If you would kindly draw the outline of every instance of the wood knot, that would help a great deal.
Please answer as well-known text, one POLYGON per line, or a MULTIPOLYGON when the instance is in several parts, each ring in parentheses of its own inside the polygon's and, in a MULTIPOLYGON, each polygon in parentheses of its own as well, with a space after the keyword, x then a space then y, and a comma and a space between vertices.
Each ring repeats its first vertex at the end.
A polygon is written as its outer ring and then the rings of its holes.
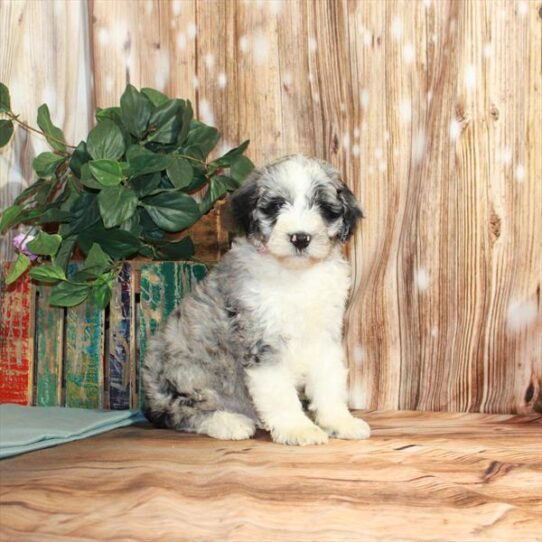
POLYGON ((333 154, 337 154, 339 147, 339 140, 337 134, 334 134, 332 138, 332 143, 331 150, 333 154))
POLYGON ((490 110, 490 114, 492 118, 496 121, 498 121, 500 113, 498 109, 495 105, 496 104, 491 104, 490 110))
POLYGON ((499 238, 501 234, 501 220, 499 216, 493 211, 491 214, 490 219, 490 230, 492 234, 495 238, 499 238))

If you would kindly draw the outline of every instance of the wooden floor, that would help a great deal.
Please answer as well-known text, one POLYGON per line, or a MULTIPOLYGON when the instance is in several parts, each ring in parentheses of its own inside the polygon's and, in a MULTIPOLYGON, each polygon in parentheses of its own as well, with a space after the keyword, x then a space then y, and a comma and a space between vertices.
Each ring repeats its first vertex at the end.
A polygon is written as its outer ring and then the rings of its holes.
POLYGON ((60 540, 223 541, 227 540, 364 541, 542 541, 542 418, 468 414, 427 414, 415 412, 375 412, 364 415, 375 431, 371 440, 361 442, 333 441, 328 445, 299 448, 274 445, 263 432, 254 441, 228 442, 142 427, 124 428, 95 438, 0 461, 1 498, 0 519, 0 540, 60 540))

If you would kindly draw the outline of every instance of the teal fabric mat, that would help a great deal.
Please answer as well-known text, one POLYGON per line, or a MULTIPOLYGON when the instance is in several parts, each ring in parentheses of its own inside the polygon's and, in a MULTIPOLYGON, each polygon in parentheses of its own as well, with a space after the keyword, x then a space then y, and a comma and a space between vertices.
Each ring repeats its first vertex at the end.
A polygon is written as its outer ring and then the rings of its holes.
POLYGON ((145 420, 144 416, 138 411, 123 410, 119 411, 109 411, 85 409, 56 407, 34 407, 5 404, 0 406, 0 458, 3 458, 85 438, 145 420))

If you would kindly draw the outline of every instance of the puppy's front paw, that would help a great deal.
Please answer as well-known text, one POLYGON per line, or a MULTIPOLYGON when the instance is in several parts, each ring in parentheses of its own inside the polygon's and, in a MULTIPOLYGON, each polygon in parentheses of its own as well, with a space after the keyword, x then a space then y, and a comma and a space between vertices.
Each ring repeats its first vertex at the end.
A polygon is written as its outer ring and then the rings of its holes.
POLYGON ((310 423, 289 427, 273 428, 271 431, 272 438, 274 442, 282 444, 305 446, 305 445, 324 444, 328 442, 328 435, 320 428, 314 424, 310 423))
POLYGON ((366 439, 370 437, 371 431, 370 426, 363 420, 350 416, 345 416, 337 420, 329 421, 319 425, 331 436, 340 439, 351 439, 355 440, 362 439, 366 439))

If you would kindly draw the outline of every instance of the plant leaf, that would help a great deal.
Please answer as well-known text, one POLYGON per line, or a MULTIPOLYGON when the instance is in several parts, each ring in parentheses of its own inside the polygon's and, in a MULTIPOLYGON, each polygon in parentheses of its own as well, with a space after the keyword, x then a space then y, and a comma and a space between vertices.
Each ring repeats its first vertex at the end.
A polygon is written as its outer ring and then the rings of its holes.
POLYGON ((49 304, 56 306, 72 307, 79 304, 87 298, 91 289, 89 284, 76 284, 69 282, 61 282, 53 286, 49 300, 49 304))
POLYGON ((120 116, 124 124, 131 134, 139 138, 143 135, 147 128, 153 107, 151 101, 143 94, 137 91, 134 86, 129 84, 120 99, 120 116))
POLYGON ((205 214, 213 207, 214 203, 228 192, 235 190, 238 186, 236 182, 229 177, 217 175, 211 178, 207 191, 202 201, 199 205, 200 213, 205 214))
POLYGON ((44 264, 37 267, 32 268, 29 273, 30 277, 41 282, 50 283, 54 283, 60 280, 66 280, 64 269, 58 265, 54 264, 44 264))
POLYGON ((55 172, 57 168, 65 159, 64 157, 60 156, 50 152, 43 152, 33 159, 32 166, 35 172, 41 177, 48 177, 52 176, 55 172))
POLYGON ((140 202, 149 214, 156 225, 165 230, 171 232, 176 232, 188 227, 194 223, 201 216, 196 201, 191 197, 180 192, 167 192, 147 197, 140 202))
POLYGON ((100 159, 102 160, 94 160, 89 163, 89 169, 92 174, 99 182, 103 186, 109 187, 119 185, 123 178, 124 178, 120 164, 116 161, 100 159))
POLYGON ((97 196, 99 209, 103 221, 106 228, 111 228, 118 225, 129 218, 135 213, 138 203, 138 199, 134 192, 122 186, 104 188, 97 196))
POLYGON ((74 150, 71 156, 69 163, 70 168, 76 176, 80 179, 81 177, 81 169, 83 165, 93 159, 88 152, 86 143, 82 140, 74 150))
POLYGON ((93 298, 99 309, 105 309, 109 303, 111 298, 112 292, 112 283, 111 279, 102 278, 101 280, 98 280, 92 290, 92 294, 93 298))
POLYGON ((35 254, 49 256, 53 256, 57 253, 63 238, 57 234, 49 234, 41 230, 40 230, 37 236, 26 244, 28 249, 35 254))
POLYGON ((246 140, 237 147, 232 149, 225 154, 221 157, 215 160, 209 164, 210 167, 214 166, 215 168, 222 167, 229 167, 236 162, 246 149, 250 142, 250 140, 246 140))
POLYGON ((63 237, 83 231, 97 223, 100 219, 100 215, 97 203, 96 194, 85 191, 77 195, 71 205, 69 211, 72 215, 72 220, 64 226, 61 232, 63 237))
POLYGON ((87 139, 87 149, 92 158, 97 159, 117 160, 121 158, 125 151, 125 144, 121 130, 116 123, 109 119, 105 119, 100 122, 90 132, 87 139))
POLYGON ((182 122, 182 126, 181 130, 178 135, 177 140, 177 145, 183 145, 190 129, 193 118, 193 109, 190 101, 186 100, 183 104, 182 122))
POLYGON ((131 256, 139 251, 141 244, 138 238, 126 231, 115 228, 108 230, 99 224, 80 233, 78 238, 80 248, 87 254, 91 248, 93 243, 98 243, 102 249, 114 260, 119 260, 131 256))
POLYGON ((65 138, 62 130, 54 125, 50 117, 50 113, 47 104, 42 104, 38 109, 38 114, 37 121, 38 125, 43 132, 50 146, 54 149, 60 152, 65 152, 66 150, 65 138))
POLYGON ((151 173, 164 171, 169 165, 172 157, 168 155, 154 153, 138 145, 134 145, 127 151, 127 157, 129 166, 128 173, 129 176, 139 176, 151 173))
POLYGON ((0 113, 12 112, 11 111, 10 95, 8 87, 4 84, 0 82, 0 113))
POLYGON ((205 158, 215 146, 220 138, 220 134, 216 128, 204 124, 197 120, 193 120, 184 145, 188 148, 192 147, 198 149, 202 154, 205 158))
POLYGON ((16 281, 29 267, 31 262, 28 256, 24 254, 20 253, 17 259, 12 266, 6 278, 6 284, 8 285, 16 281))
POLYGON ((167 144, 175 142, 182 126, 182 109, 181 100, 176 99, 169 100, 157 108, 152 114, 149 123, 149 132, 153 130, 145 141, 150 141, 167 144))
POLYGON ((250 159, 245 156, 241 156, 230 166, 230 177, 236 181, 239 187, 247 177, 254 169, 254 165, 250 159))
POLYGON ((60 247, 56 255, 53 260, 53 263, 59 266, 65 270, 66 268, 74 248, 76 240, 76 236, 71 236, 63 239, 60 247))
POLYGON ((136 194, 140 198, 150 194, 153 191, 159 186, 161 178, 160 171, 155 173, 136 177, 130 180, 130 185, 133 189, 136 194))
POLYGON ((167 96, 161 92, 151 88, 142 88, 141 91, 151 102, 155 107, 159 107, 169 100, 167 96))
POLYGON ((0 221, 0 233, 17 223, 17 220, 23 210, 22 206, 15 204, 5 209, 2 213, 0 221))
POLYGON ((8 143, 12 136, 13 132, 13 124, 11 120, 2 119, 0 122, 0 148, 4 147, 8 143))
POLYGON ((194 245, 190 237, 186 237, 176 242, 160 242, 155 244, 158 251, 157 255, 159 259, 175 259, 173 260, 189 259, 194 253, 194 245))
POLYGON ((173 186, 177 188, 185 188, 191 184, 193 177, 193 170, 189 161, 177 155, 173 154, 169 165, 166 170, 166 172, 173 186))

